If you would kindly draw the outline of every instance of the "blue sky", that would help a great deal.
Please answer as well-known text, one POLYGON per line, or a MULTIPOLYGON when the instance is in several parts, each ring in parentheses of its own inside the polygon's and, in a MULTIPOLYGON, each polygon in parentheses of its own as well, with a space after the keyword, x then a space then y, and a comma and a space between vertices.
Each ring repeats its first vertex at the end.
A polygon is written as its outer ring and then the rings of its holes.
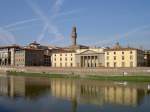
POLYGON ((142 46, 148 50, 150 47, 150 6, 150 0, 0 0, 0 45, 15 44, 25 45, 35 40, 40 43, 49 45, 54 44, 52 45, 66 46, 71 44, 70 36, 72 28, 76 24, 78 33, 78 44, 86 44, 92 46, 112 46, 114 43, 119 42, 124 46, 129 45, 134 47, 138 47, 142 46))

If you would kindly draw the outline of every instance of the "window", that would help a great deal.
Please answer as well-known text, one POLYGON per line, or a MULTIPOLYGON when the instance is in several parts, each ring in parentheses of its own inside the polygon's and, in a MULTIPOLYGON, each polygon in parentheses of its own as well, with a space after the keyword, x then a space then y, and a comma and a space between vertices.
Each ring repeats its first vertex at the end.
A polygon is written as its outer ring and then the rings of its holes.
POLYGON ((62 63, 60 63, 60 67, 62 67, 62 63))
POLYGON ((107 60, 109 60, 109 56, 107 56, 107 60))
POLYGON ((62 54, 59 55, 62 56, 62 54))
POLYGON ((114 67, 116 67, 117 63, 115 61, 114 63, 114 67))
POLYGON ((95 59, 97 59, 97 56, 95 56, 95 59))
POLYGON ((67 63, 65 63, 65 67, 67 67, 67 63))
POLYGON ((56 57, 54 60, 56 61, 56 57))
POLYGON ((130 62, 130 67, 133 67, 133 62, 130 62))
POLYGON ((72 57, 71 60, 72 62, 72 57))
POLYGON ((124 54, 124 52, 121 53, 124 54))
POLYGON ((109 67, 109 62, 107 62, 107 67, 109 67))
POLYGON ((109 55, 109 52, 107 52, 107 55, 109 55))
POLYGON ((60 58, 60 61, 62 61, 62 58, 60 58))
POLYGON ((116 56, 114 56, 114 60, 116 60, 116 56))
POLYGON ((72 63, 70 63, 71 68, 72 67, 72 63))
POLYGON ((130 57, 130 60, 134 59, 133 58, 132 54, 130 57))
POLYGON ((122 67, 125 67, 125 62, 122 62, 122 67))
POLYGON ((113 53, 116 54, 116 52, 113 53))
POLYGON ((122 60, 124 60, 124 56, 122 56, 122 60))
POLYGON ((67 58, 65 58, 65 61, 67 61, 67 58))

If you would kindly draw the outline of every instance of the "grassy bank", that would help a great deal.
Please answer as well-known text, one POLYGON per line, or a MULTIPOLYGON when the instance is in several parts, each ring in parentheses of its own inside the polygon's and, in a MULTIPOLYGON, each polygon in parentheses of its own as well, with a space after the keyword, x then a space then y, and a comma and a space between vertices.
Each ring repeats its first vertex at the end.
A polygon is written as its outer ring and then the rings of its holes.
POLYGON ((136 82, 150 82, 150 76, 90 76, 90 75, 85 78, 95 80, 101 80, 114 81, 123 81, 136 82))
POLYGON ((91 75, 87 75, 83 77, 82 75, 78 75, 70 74, 66 75, 68 74, 56 74, 40 73, 32 73, 20 72, 16 72, 12 71, 10 72, 11 71, 7 72, 7 75, 20 76, 35 77, 40 77, 55 78, 80 78, 85 79, 98 80, 113 81, 123 81, 138 82, 150 82, 150 76, 142 76, 144 75, 143 73, 140 77, 140 74, 137 74, 137 76, 103 76, 91 75))
POLYGON ((55 74, 41 73, 33 73, 21 72, 9 71, 8 70, 7 75, 20 76, 34 77, 41 77, 54 78, 80 78, 80 76, 74 75, 60 74, 55 74))

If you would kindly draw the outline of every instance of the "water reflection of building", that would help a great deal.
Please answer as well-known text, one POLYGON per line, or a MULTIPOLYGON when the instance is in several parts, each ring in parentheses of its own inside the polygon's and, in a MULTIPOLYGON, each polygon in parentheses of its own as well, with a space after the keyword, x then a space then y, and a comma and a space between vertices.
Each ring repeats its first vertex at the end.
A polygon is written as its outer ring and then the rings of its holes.
POLYGON ((1 76, 0 79, 0 95, 4 96, 8 96, 12 98, 22 97, 30 99, 35 98, 36 98, 41 95, 45 93, 45 91, 48 91, 48 93, 50 89, 50 85, 49 80, 37 80, 37 78, 34 82, 32 79, 32 78, 17 77, 13 77, 13 76, 8 78, 6 77, 2 78, 1 76))
POLYGON ((9 86, 8 82, 8 78, 4 77, 1 77, 0 80, 0 95, 7 96, 8 94, 8 89, 9 87, 8 84, 9 86))
POLYGON ((10 91, 9 89, 10 93, 9 93, 12 98, 14 97, 25 96, 25 79, 22 77, 10 77, 10 91))
POLYGON ((11 98, 15 98, 19 96, 29 99, 40 98, 38 97, 47 94, 51 95, 57 98, 65 100, 69 100, 72 104, 73 108, 75 108, 76 107, 78 103, 87 104, 99 105, 110 104, 125 105, 130 106, 134 106, 138 105, 142 101, 144 96, 150 93, 150 92, 147 88, 147 85, 143 84, 140 84, 140 86, 136 85, 130 84, 126 86, 120 85, 116 85, 115 83, 111 82, 94 81, 86 80, 65 79, 58 79, 60 78, 55 79, 35 78, 33 79, 31 78, 15 77, 12 77, 8 78, 0 78, 0 95, 6 96, 10 96, 11 98))
POLYGON ((105 82, 93 81, 85 81, 61 79, 53 79, 55 80, 51 80, 51 90, 53 95, 59 98, 67 99, 72 100, 76 99, 78 101, 76 102, 85 103, 101 105, 108 103, 115 104, 126 105, 135 106, 139 104, 147 93, 147 89, 133 87, 127 86, 121 86, 113 84, 109 85, 104 83, 105 82))
POLYGON ((66 99, 72 99, 76 98, 76 93, 77 93, 76 89, 77 91, 76 84, 76 80, 61 79, 54 79, 52 80, 51 81, 51 91, 52 95, 58 97, 66 99))
POLYGON ((124 105, 130 105, 134 106, 138 104, 142 100, 144 95, 145 95, 145 91, 143 89, 139 89, 127 87, 106 87, 105 90, 105 95, 104 99, 105 103, 121 104, 124 105))

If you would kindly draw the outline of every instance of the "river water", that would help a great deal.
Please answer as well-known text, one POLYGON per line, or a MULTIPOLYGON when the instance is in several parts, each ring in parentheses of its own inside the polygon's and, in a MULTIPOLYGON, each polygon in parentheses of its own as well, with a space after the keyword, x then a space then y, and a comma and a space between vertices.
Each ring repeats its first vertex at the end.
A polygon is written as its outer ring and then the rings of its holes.
POLYGON ((103 81, 93 80, 73 79, 66 79, 60 78, 53 79, 36 77, 38 78, 26 77, 16 77, 12 76, 8 77, 0 76, 0 112, 150 112, 150 83, 137 83, 121 82, 103 81))

